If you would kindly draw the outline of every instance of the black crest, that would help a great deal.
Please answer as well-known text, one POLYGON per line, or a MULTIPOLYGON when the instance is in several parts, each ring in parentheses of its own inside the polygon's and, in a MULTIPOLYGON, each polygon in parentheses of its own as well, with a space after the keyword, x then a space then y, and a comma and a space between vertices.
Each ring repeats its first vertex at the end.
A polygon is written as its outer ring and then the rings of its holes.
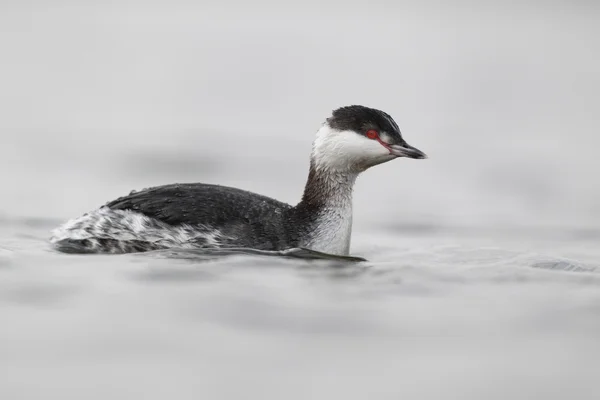
POLYGON ((390 115, 380 110, 358 105, 351 105, 334 110, 331 117, 327 119, 328 124, 333 128, 339 130, 350 130, 365 135, 368 130, 374 129, 380 132, 385 132, 393 137, 396 135, 401 138, 400 130, 397 124, 390 115))

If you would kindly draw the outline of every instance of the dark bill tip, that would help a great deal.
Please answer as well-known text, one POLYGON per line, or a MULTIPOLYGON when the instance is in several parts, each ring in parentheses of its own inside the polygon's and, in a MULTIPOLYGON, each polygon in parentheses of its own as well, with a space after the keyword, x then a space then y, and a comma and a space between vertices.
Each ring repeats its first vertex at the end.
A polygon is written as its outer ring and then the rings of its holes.
POLYGON ((403 157, 417 159, 424 159, 428 158, 426 154, 420 150, 407 144, 401 145, 390 145, 389 148, 391 154, 399 157, 403 157))

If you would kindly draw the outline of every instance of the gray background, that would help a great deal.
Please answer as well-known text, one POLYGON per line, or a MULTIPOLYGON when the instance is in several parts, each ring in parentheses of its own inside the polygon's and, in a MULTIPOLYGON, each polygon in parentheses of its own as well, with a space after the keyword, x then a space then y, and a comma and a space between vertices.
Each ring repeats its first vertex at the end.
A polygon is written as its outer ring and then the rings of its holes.
POLYGON ((600 10, 596 2, 548 1, 293 2, 241 1, 0 1, 0 332, 0 398, 5 399, 358 399, 598 399, 600 247, 599 127, 600 85, 600 10), (212 182, 245 188, 293 203, 301 197, 313 135, 333 108, 354 103, 380 108, 395 116, 408 142, 429 153, 429 161, 397 160, 370 170, 357 181, 352 252, 370 259, 369 263, 337 269, 323 263, 242 256, 215 260, 166 258, 162 255, 64 256, 47 248, 50 229, 133 189, 173 182, 212 182))
POLYGON ((356 192, 356 223, 383 223, 392 220, 436 224, 504 224, 596 227, 600 219, 600 186, 596 181, 600 94, 599 7, 593 2, 368 2, 305 2, 229 1, 11 2, 3 1, 1 14, 0 117, 0 178, 4 187, 1 211, 10 215, 69 218, 133 189, 176 181, 203 181, 239 186, 293 203, 299 199, 307 172, 308 154, 315 131, 333 108, 356 103, 380 108, 395 116, 407 140, 431 155, 428 162, 397 161, 377 168, 360 178, 356 192))

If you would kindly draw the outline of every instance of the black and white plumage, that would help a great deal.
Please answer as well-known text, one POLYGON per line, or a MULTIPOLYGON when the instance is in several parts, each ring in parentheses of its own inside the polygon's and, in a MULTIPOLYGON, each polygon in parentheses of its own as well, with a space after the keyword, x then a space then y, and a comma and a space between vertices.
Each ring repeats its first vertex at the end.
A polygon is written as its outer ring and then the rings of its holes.
POLYGON ((352 222, 352 189, 358 174, 371 167, 399 157, 425 158, 425 154, 405 142, 395 121, 387 113, 362 106, 350 106, 335 110, 321 127, 313 144, 309 174, 302 199, 295 207, 264 196, 234 188, 200 183, 167 185, 142 190, 117 199, 96 210, 68 222, 54 231, 51 240, 56 249, 67 252, 112 253, 137 252, 172 248, 185 249, 218 248, 249 248, 263 250, 282 250, 301 247, 336 255, 349 255, 352 222))

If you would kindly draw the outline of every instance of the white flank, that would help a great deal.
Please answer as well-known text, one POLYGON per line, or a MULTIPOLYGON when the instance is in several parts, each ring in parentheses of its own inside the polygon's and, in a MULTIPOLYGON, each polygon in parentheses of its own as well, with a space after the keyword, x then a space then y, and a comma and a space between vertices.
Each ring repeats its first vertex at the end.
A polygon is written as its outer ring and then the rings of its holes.
POLYGON ((193 248, 198 248, 198 241, 203 242, 202 247, 218 247, 223 237, 219 231, 206 226, 199 225, 193 226, 185 225, 172 226, 134 211, 124 210, 113 210, 105 206, 97 210, 88 213, 80 217, 69 221, 52 232, 51 242, 55 243, 67 239, 79 240, 88 239, 113 239, 119 241, 129 241, 133 240, 151 243, 157 243, 164 247, 193 248))

